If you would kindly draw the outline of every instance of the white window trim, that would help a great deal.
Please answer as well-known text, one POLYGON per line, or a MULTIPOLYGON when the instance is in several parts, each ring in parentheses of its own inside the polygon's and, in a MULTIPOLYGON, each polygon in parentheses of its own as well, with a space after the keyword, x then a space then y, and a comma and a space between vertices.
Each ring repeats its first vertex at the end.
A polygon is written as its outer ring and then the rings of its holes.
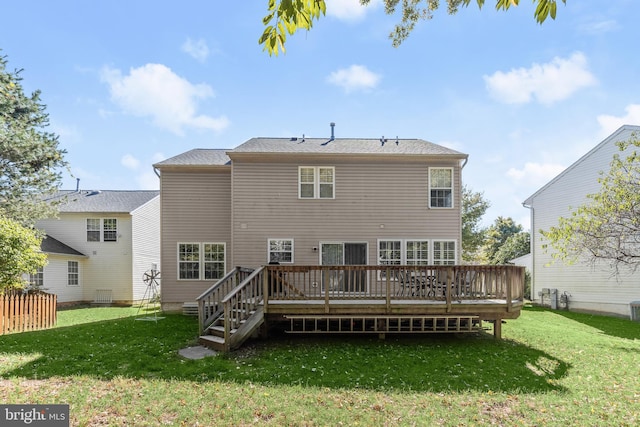
POLYGON ((201 242, 201 249, 200 253, 202 258, 201 265, 201 274, 202 280, 219 280, 223 278, 226 274, 227 250, 226 246, 226 242, 201 242), (217 278, 218 279, 205 278, 205 264, 209 263, 212 264, 217 264, 221 262, 217 261, 205 261, 204 256, 205 254, 204 249, 205 245, 222 245, 223 249, 223 262, 222 260, 223 268, 221 277, 217 278))
POLYGON ((87 217, 85 220, 85 237, 87 242, 92 243, 109 243, 118 242, 120 237, 119 229, 120 223, 119 219, 115 217, 87 217), (115 230, 105 230, 104 224, 106 220, 114 220, 116 226, 115 230), (88 220, 97 220, 99 223, 99 228, 96 230, 88 230, 88 220), (88 232, 90 231, 99 232, 99 240, 88 240, 88 232), (105 231, 114 232, 115 234, 115 240, 104 240, 105 231))
POLYGON ((376 256, 378 265, 382 265, 380 257, 380 242, 400 242, 400 248, 401 254, 400 265, 407 265, 407 259, 406 255, 407 247, 407 242, 428 242, 428 265, 449 265, 447 264, 435 264, 434 256, 435 252, 434 247, 435 242, 454 243, 454 252, 455 256, 453 265, 458 264, 458 241, 454 239, 433 239, 411 238, 378 238, 376 244, 376 256))
POLYGON ((286 262, 280 261, 280 264, 293 264, 295 260, 295 246, 294 239, 292 238, 268 238, 267 241, 267 263, 271 263, 271 242, 274 241, 290 241, 291 243, 291 260, 290 262, 286 262))
MULTIPOLYGON (((458 262, 458 245, 457 240, 453 239, 432 239, 430 246, 430 253, 431 263, 434 265, 456 265, 458 262), (435 243, 453 243, 454 247, 454 257, 453 264, 435 264, 436 260, 434 259, 435 253, 435 243)), ((437 260, 440 261, 442 260, 437 260)))
POLYGON ((67 281, 66 286, 75 288, 80 286, 81 281, 80 278, 81 273, 80 272, 80 263, 77 261, 72 261, 68 260, 67 263, 67 281), (71 273, 69 268, 71 264, 69 263, 75 263, 76 268, 77 270, 75 274, 77 279, 77 284, 70 284, 70 275, 71 273))
POLYGON ((177 242, 176 247, 176 268, 177 266, 176 276, 178 281, 188 282, 201 281, 214 281, 220 279, 209 279, 205 278, 205 274, 204 245, 208 244, 215 245, 223 245, 224 251, 224 262, 223 260, 224 268, 223 273, 221 278, 227 274, 227 247, 226 242, 209 242, 211 241, 203 242, 186 241, 182 242, 177 242), (198 245, 198 278, 180 278, 180 245, 198 245))
POLYGON ((455 204, 455 200, 454 195, 455 195, 454 176, 454 168, 450 167, 428 167, 428 207, 431 209, 454 209, 455 204), (433 170, 451 170, 451 187, 432 187, 431 172, 433 170), (451 189, 451 206, 433 206, 431 198, 431 190, 437 190, 440 189, 451 189))
MULTIPOLYGON (((318 199, 327 200, 331 200, 335 199, 335 188, 336 184, 335 167, 333 166, 298 166, 298 198, 302 200, 314 200, 318 199), (313 179, 314 193, 313 197, 302 197, 302 193, 301 170, 303 169, 313 169, 313 179), (331 197, 320 197, 320 184, 326 184, 320 182, 320 169, 332 169, 332 174, 333 180, 331 183, 332 193, 331 197)), ((309 182, 304 184, 310 184, 309 182)))

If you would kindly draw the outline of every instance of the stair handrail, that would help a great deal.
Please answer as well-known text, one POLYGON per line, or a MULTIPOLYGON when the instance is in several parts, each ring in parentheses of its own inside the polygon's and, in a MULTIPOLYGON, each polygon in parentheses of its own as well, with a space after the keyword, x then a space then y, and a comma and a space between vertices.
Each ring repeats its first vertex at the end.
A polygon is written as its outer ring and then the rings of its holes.
POLYGON ((229 351, 231 347, 231 329, 239 329, 241 322, 246 320, 251 316, 250 312, 255 310, 263 301, 263 282, 262 277, 265 267, 263 266, 258 269, 254 270, 250 275, 227 294, 222 301, 224 312, 224 341, 225 351, 229 351))
POLYGON ((195 299, 198 305, 199 333, 201 334, 223 312, 222 300, 233 289, 245 280, 255 269, 243 267, 236 267, 219 280, 195 299))

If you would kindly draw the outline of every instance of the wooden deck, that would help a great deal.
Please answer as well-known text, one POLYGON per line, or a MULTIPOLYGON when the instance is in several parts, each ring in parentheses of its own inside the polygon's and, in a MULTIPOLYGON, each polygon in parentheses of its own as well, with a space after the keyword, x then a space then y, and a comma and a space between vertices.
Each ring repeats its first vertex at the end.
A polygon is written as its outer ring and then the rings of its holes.
POLYGON ((484 320, 493 322, 496 339, 501 337, 501 320, 518 318, 523 304, 524 282, 524 267, 511 266, 279 266, 269 265, 255 270, 236 268, 198 298, 201 342, 224 351, 235 348, 259 327, 278 325, 290 333, 405 333, 470 332, 478 329, 484 320))

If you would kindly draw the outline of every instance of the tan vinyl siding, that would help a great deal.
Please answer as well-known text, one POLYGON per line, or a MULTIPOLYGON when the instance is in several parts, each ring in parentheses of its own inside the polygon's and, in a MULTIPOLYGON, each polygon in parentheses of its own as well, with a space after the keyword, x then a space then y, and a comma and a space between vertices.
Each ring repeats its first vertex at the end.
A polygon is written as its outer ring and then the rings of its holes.
POLYGON ((231 190, 230 169, 223 171, 200 172, 194 173, 171 171, 161 171, 161 179, 162 269, 162 297, 163 303, 194 301, 196 297, 215 282, 210 280, 178 280, 177 259, 177 242, 220 242, 226 244, 226 271, 230 270, 231 234, 231 190))
POLYGON ((368 242, 368 264, 377 264, 377 239, 429 239, 456 240, 459 252, 460 226, 460 169, 457 161, 433 163, 389 159, 377 161, 337 161, 325 160, 312 162, 304 160, 276 163, 253 163, 235 161, 233 167, 233 223, 234 265, 258 266, 267 263, 267 238, 294 238, 296 264, 319 264, 319 254, 313 250, 321 241, 368 242), (298 170, 298 166, 335 166, 335 199, 298 199, 298 170), (454 167, 454 205, 452 209, 428 209, 428 166, 454 167))

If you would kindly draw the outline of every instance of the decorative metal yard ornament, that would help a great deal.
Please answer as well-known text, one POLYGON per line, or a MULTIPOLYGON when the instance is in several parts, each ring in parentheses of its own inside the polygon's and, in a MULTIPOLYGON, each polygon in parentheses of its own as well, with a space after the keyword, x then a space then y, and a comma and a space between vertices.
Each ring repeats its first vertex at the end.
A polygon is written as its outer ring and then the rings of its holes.
POLYGON ((146 316, 136 318, 135 320, 152 321, 156 321, 165 318, 157 316, 160 311, 160 271, 154 268, 144 273, 142 278, 147 288, 138 309, 136 316, 141 314, 146 316))

